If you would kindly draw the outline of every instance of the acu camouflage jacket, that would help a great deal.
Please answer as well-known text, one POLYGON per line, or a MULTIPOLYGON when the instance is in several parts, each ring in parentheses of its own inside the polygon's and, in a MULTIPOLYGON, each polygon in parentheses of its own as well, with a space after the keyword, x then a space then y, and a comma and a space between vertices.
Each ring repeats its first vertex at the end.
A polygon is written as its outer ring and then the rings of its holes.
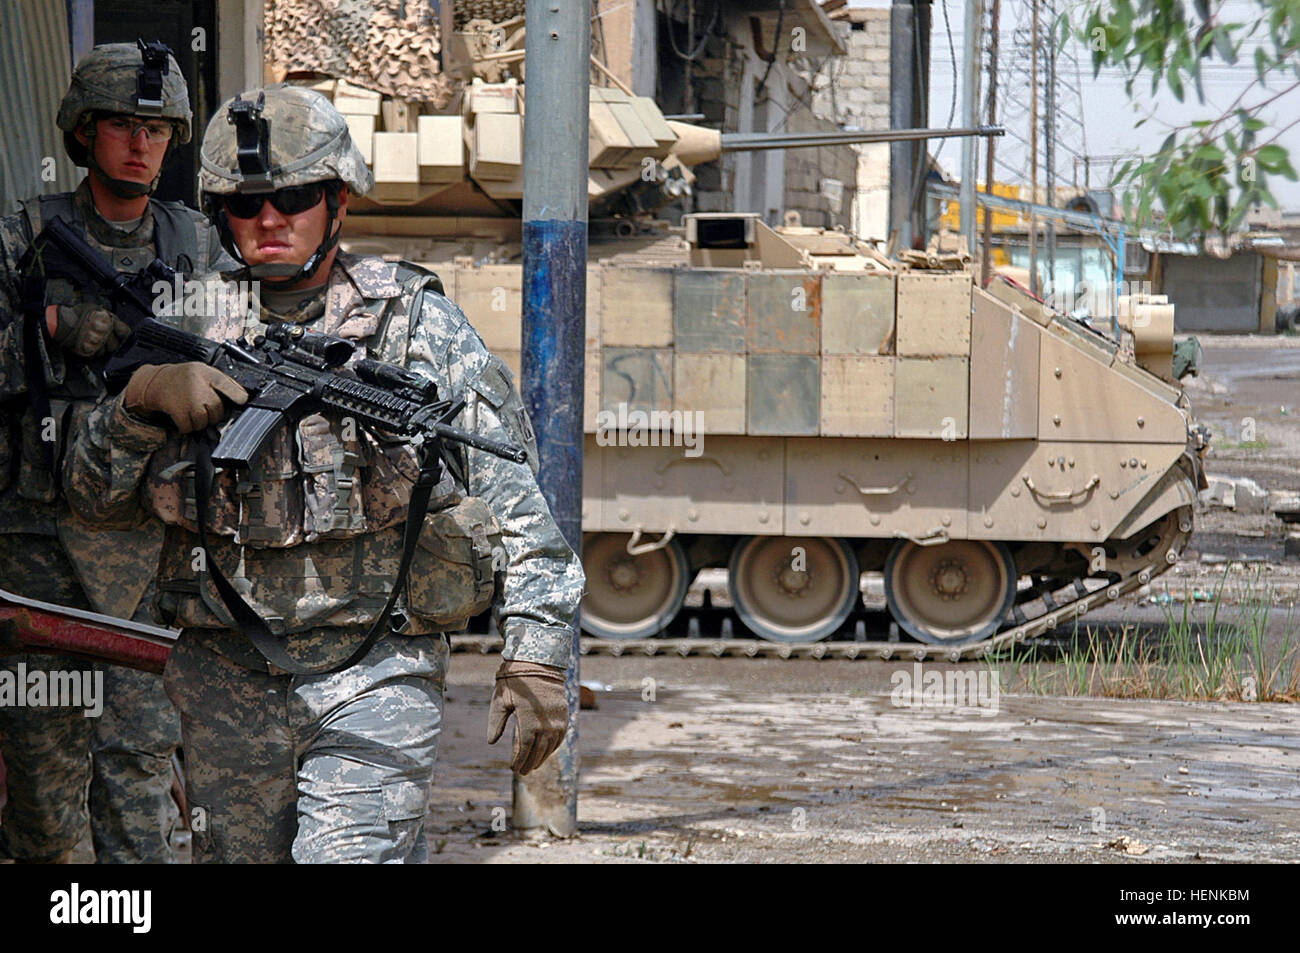
MULTIPOLYGON (((386 486, 395 472, 411 476, 407 447, 386 448, 369 433, 355 449, 334 442, 335 458, 361 460, 363 476, 332 485, 333 510, 347 510, 347 496, 356 498, 350 525, 347 512, 331 522, 324 506, 312 507, 312 483, 306 480, 305 530, 250 523, 249 481, 262 484, 255 497, 270 511, 281 490, 272 489, 277 474, 297 480, 310 471, 312 434, 340 435, 339 421, 312 414, 292 434, 287 427, 273 438, 274 452, 241 481, 226 474, 226 491, 216 485, 209 506, 209 551, 255 609, 287 635, 284 647, 297 662, 312 665, 342 660, 359 641, 361 632, 383 602, 372 581, 395 567, 403 529, 386 486), (288 604, 290 612, 265 611, 268 606, 288 604), (325 521, 313 527, 313 508, 325 521)), ((357 355, 404 364, 434 379, 443 397, 468 401, 460 425, 479 434, 532 448, 532 428, 504 361, 490 353, 458 307, 433 289, 414 267, 339 252, 329 275, 324 304, 291 317, 309 328, 362 342, 357 355)), ((64 476, 69 501, 85 518, 115 525, 135 519, 146 508, 169 524, 159 581, 158 614, 164 622, 213 632, 212 645, 241 663, 261 667, 244 640, 216 639, 214 630, 233 631, 232 620, 194 556, 200 551, 192 507, 187 507, 185 481, 193 457, 188 441, 126 413, 119 397, 103 402, 80 427, 64 476)), ((468 495, 484 500, 500 526, 505 579, 495 611, 505 640, 504 657, 565 667, 570 654, 570 630, 585 581, 580 564, 554 522, 529 464, 514 464, 468 447, 468 495)), ((253 336, 267 317, 249 289, 231 281, 220 286, 218 308, 168 320, 217 341, 253 336)))
MULTIPOLYGON (((139 223, 129 231, 113 225, 97 212, 87 180, 74 191, 25 201, 20 211, 0 220, 0 545, 8 534, 58 535, 77 569, 79 580, 97 611, 130 618, 155 567, 163 530, 151 520, 117 533, 92 532, 58 501, 59 474, 50 471, 43 443, 53 434, 55 468, 63 461, 67 438, 102 395, 98 371, 52 344, 43 333, 28 334, 21 311, 20 263, 47 216, 60 215, 121 272, 133 274, 158 256, 180 271, 202 274, 231 265, 215 231, 202 214, 178 203, 150 200, 139 223), (33 367, 41 367, 55 427, 35 418, 28 379, 33 367), (32 339, 40 353, 28 356, 26 349, 32 339)), ((47 304, 108 304, 92 290, 55 277, 44 288, 47 304)), ((22 591, 26 588, 22 579, 3 579, 0 585, 22 591)))

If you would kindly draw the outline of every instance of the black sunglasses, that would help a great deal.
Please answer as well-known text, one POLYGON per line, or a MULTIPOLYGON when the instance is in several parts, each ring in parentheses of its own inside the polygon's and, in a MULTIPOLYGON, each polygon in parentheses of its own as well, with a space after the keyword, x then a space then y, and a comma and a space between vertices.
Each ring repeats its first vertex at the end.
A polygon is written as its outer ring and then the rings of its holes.
POLYGON ((324 183, 317 182, 303 185, 283 188, 270 193, 232 194, 221 196, 228 215, 241 219, 249 219, 255 217, 262 211, 265 201, 269 200, 274 208, 284 215, 297 215, 314 207, 321 201, 325 188, 324 183))

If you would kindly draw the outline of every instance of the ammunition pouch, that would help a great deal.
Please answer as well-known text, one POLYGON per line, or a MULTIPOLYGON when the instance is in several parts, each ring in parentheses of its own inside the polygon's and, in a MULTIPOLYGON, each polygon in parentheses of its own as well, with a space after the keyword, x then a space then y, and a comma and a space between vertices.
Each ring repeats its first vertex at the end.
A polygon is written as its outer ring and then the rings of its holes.
POLYGON ((495 571, 499 562, 504 570, 504 554, 499 527, 488 505, 479 497, 466 497, 446 509, 426 515, 412 560, 407 586, 407 611, 436 627, 450 629, 463 627, 470 618, 484 611, 491 605, 495 591, 495 571))
MULTIPOLYGON (((214 479, 207 529, 214 539, 227 539, 254 549, 283 549, 320 541, 353 539, 399 525, 405 518, 412 485, 418 476, 418 465, 406 444, 386 444, 361 427, 313 413, 299 421, 296 427, 279 427, 248 471, 223 471, 214 479)), ((147 487, 148 508, 165 522, 199 532, 192 441, 175 441, 155 454, 147 487)), ((453 490, 450 481, 438 490, 445 496, 453 490)))

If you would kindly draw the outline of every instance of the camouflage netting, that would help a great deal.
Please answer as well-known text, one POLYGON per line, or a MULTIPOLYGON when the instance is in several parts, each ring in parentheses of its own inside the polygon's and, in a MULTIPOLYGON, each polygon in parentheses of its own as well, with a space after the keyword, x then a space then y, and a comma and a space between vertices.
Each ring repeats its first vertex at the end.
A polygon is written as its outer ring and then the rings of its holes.
POLYGON ((463 29, 470 20, 477 19, 487 20, 497 23, 519 16, 524 16, 525 0, 457 0, 454 13, 455 25, 458 30, 463 29))
POLYGON ((411 100, 445 103, 452 93, 452 83, 440 73, 440 44, 438 18, 431 0, 267 0, 265 8, 266 54, 270 65, 281 75, 292 72, 313 72, 343 79, 386 95, 411 100))

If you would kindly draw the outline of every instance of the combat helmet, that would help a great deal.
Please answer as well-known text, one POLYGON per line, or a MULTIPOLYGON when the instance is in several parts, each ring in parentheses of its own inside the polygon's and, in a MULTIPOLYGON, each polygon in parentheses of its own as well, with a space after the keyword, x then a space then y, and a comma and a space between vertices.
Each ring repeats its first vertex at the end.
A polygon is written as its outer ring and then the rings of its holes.
POLYGON ((207 127, 200 150, 200 187, 206 212, 218 227, 223 246, 251 277, 287 285, 310 278, 339 239, 335 226, 342 184, 360 196, 372 190, 374 178, 350 135, 347 122, 327 97, 309 88, 287 84, 278 84, 237 95, 218 110, 207 127), (234 239, 222 197, 235 194, 259 194, 319 182, 325 184, 328 218, 323 239, 309 260, 300 267, 281 264, 247 266, 234 239))
MULTIPOLYGON (((136 44, 123 43, 98 45, 79 61, 73 73, 69 87, 61 102, 56 121, 63 134, 65 149, 76 165, 97 168, 92 149, 88 149, 76 138, 76 132, 100 114, 121 114, 170 120, 175 128, 169 147, 190 141, 192 116, 187 87, 179 66, 169 47, 163 43, 138 40, 136 44)), ((106 176, 101 168, 100 172, 115 192, 129 198, 152 193, 159 183, 157 178, 148 186, 106 176)), ((93 124, 86 130, 93 135, 93 124)))

